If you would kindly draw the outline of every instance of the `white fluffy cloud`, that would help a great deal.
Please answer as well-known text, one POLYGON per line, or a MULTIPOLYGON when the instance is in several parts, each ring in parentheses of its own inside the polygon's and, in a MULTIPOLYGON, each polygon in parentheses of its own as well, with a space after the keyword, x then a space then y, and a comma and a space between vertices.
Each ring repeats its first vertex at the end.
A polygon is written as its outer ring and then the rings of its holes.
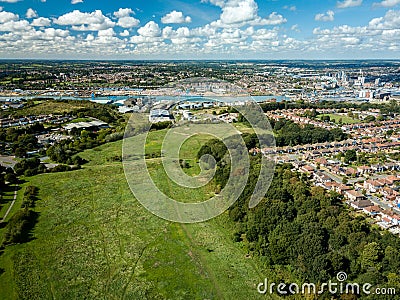
POLYGON ((122 17, 118 19, 117 25, 124 28, 130 28, 138 26, 140 22, 139 20, 132 17, 126 16, 128 17, 122 17))
POLYGON ((31 8, 28 8, 27 12, 26 10, 26 18, 34 18, 38 17, 38 15, 36 11, 31 8))
POLYGON ((176 24, 189 23, 191 22, 191 18, 192 17, 188 16, 185 17, 183 13, 175 10, 172 11, 161 18, 161 22, 164 24, 176 24))
POLYGON ((83 3, 83 0, 71 0, 71 4, 72 4, 75 5, 73 4, 83 3))
POLYGON ((0 0, 0 2, 11 3, 16 3, 20 1, 23 1, 21 0, 0 0))
POLYGON ((128 17, 134 14, 134 11, 130 8, 119 8, 119 10, 113 13, 114 16, 118 18, 127 17, 128 17))
POLYGON ((189 28, 185 27, 181 27, 176 30, 173 30, 172 27, 168 26, 163 29, 162 33, 162 37, 165 39, 169 39, 172 43, 174 45, 185 45, 189 47, 193 46, 198 43, 203 41, 204 40, 200 37, 196 36, 196 33, 190 30, 189 28))
POLYGON ((331 29, 326 29, 314 28, 313 33, 317 36, 314 42, 316 49, 322 50, 326 50, 334 48, 339 50, 352 49, 357 49, 357 51, 365 50, 370 53, 384 49, 394 51, 399 51, 400 37, 400 12, 391 10, 382 17, 372 19, 367 25, 354 27, 347 25, 336 26, 331 29))
MULTIPOLYGON (((42 57, 66 57, 79 55, 98 58, 139 55, 149 57, 154 54, 158 57, 189 57, 193 55, 212 57, 254 57, 276 53, 283 55, 287 53, 294 56, 316 54, 320 57, 325 54, 332 53, 332 49, 336 49, 332 55, 340 53, 351 53, 355 50, 368 54, 385 50, 385 54, 400 55, 400 11, 388 10, 385 14, 373 19, 361 26, 340 25, 314 29, 312 38, 307 37, 299 40, 290 36, 300 31, 298 25, 290 25, 286 28, 279 26, 287 21, 284 17, 276 12, 260 12, 255 0, 202 0, 217 7, 221 15, 207 24, 193 28, 187 25, 169 26, 151 21, 136 30, 131 29, 139 26, 139 20, 134 18, 135 12, 130 8, 121 8, 117 11, 104 13, 100 10, 90 12, 72 11, 55 18, 38 17, 36 12, 28 10, 26 15, 20 17, 14 13, 0 10, 0 57, 9 57, 20 55, 27 58, 32 54, 42 55, 42 57)), ((161 19, 162 24, 184 24, 190 20, 181 12, 173 10, 161 19)), ((316 21, 334 21, 335 13, 330 10, 315 16, 316 21)), ((361 5, 361 0, 338 0, 338 6, 343 8, 361 5)), ((392 7, 400 0, 374 0, 382 6, 392 7)), ((295 11, 289 5, 283 9, 295 11)))
POLYGON ((69 36, 69 32, 68 30, 64 30, 51 28, 47 28, 43 31, 36 31, 35 33, 35 37, 38 38, 47 40, 57 38, 55 37, 65 38, 69 36))
POLYGON ((141 21, 131 16, 132 14, 133 16, 134 12, 131 8, 120 8, 119 10, 113 13, 114 16, 118 18, 118 20, 117 25, 124 28, 132 28, 138 26, 140 22, 141 21))
POLYGON ((46 27, 51 25, 51 20, 47 18, 42 17, 38 17, 40 18, 34 19, 31 23, 31 25, 37 27, 46 27))
POLYGON ((369 23, 369 29, 386 30, 399 29, 400 27, 400 11, 390 10, 385 14, 385 16, 384 17, 376 18, 372 19, 369 23))
POLYGON ((115 33, 113 28, 109 28, 105 30, 102 30, 98 31, 98 35, 99 37, 102 36, 106 36, 110 37, 115 36, 115 33))
POLYGON ((258 14, 258 8, 257 3, 253 0, 228 0, 223 2, 217 1, 208 1, 213 4, 221 7, 222 11, 221 15, 219 20, 212 22, 211 25, 217 27, 241 27, 247 25, 259 26, 266 25, 279 25, 284 23, 288 21, 282 16, 273 11, 267 18, 261 18, 258 14))
POLYGON ((146 37, 157 37, 161 36, 161 31, 158 24, 153 21, 150 21, 142 27, 137 30, 137 31, 141 36, 146 37))
POLYGON ((363 1, 364 0, 345 0, 337 2, 337 7, 339 8, 343 8, 356 7, 361 5, 363 1))
POLYGON ((54 23, 60 25, 72 25, 72 30, 83 31, 94 31, 103 30, 114 27, 115 23, 108 18, 109 17, 104 16, 101 10, 96 10, 90 13, 84 13, 77 10, 72 11, 74 12, 67 13, 54 20, 54 23))
POLYGON ((31 27, 28 21, 24 20, 21 20, 17 21, 9 21, 2 24, 1 23, 0 30, 1 31, 6 32, 11 31, 9 32, 18 31, 28 31, 31 27))
POLYGON ((254 25, 280 25, 287 22, 287 21, 283 16, 276 13, 277 12, 272 12, 268 17, 263 19, 257 18, 253 24, 254 25))
POLYGON ((400 4, 400 0, 385 0, 383 1, 378 3, 374 3, 374 6, 391 7, 395 6, 399 4, 400 4))
POLYGON ((19 19, 19 16, 16 14, 9 12, 4 11, 0 11, 0 23, 5 23, 11 21, 15 21, 19 19))
POLYGON ((321 13, 316 15, 315 18, 316 21, 322 21, 326 22, 330 21, 334 21, 334 12, 331 10, 330 10, 325 13, 321 13))
POLYGON ((260 29, 256 31, 252 35, 252 39, 255 40, 276 40, 278 37, 278 33, 276 29, 260 29))
POLYGON ((254 0, 247 0, 243 1, 229 0, 222 8, 222 13, 220 17, 221 22, 225 24, 229 24, 240 23, 256 19, 258 10, 258 6, 254 0))

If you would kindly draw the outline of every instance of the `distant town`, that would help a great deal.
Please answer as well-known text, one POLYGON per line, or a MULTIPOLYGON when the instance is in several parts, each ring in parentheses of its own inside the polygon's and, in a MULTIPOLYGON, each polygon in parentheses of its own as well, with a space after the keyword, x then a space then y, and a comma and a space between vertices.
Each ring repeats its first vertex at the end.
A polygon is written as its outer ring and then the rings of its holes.
POLYGON ((85 98, 110 97, 108 101, 117 101, 111 96, 155 96, 176 95, 176 89, 168 89, 168 84, 174 83, 185 78, 202 77, 221 79, 233 83, 243 89, 247 94, 253 95, 281 96, 291 100, 318 101, 328 100, 343 101, 382 101, 392 98, 399 99, 400 95, 399 85, 400 77, 399 73, 400 65, 397 61, 365 61, 361 62, 353 61, 284 61, 216 62, 136 62, 39 62, 18 62, 0 61, 0 96, 12 99, 20 99, 26 97, 68 97, 85 98))

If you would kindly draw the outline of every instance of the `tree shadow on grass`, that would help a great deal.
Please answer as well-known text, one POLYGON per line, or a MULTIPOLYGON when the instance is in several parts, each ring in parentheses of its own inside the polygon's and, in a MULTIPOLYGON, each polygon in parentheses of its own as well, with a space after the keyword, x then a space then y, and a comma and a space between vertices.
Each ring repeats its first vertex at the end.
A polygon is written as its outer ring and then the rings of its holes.
POLYGON ((21 185, 27 182, 24 180, 20 180, 19 178, 17 189, 16 187, 13 183, 13 185, 6 185, 0 186, 1 193, 0 194, 1 196, 2 194, 2 200, 0 204, 2 206, 5 204, 11 203, 13 201, 14 193, 15 190, 19 191, 22 189, 21 185), (9 194, 8 195, 6 199, 4 198, 5 194, 9 194))
POLYGON ((13 244, 20 244, 28 242, 34 239, 32 231, 36 224, 39 216, 39 213, 26 208, 19 211, 12 216, 5 227, 4 240, 3 238, 2 246, 5 246, 13 244))

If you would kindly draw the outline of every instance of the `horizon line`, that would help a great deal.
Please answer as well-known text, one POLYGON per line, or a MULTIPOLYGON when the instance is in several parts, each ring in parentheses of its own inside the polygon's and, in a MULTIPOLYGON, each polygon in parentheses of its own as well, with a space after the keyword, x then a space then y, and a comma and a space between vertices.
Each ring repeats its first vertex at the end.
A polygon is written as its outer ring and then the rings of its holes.
POLYGON ((400 63, 400 58, 358 58, 350 59, 346 58, 338 59, 324 59, 320 58, 312 59, 292 59, 294 58, 286 59, 91 59, 57 58, 0 58, 0 62, 5 61, 85 61, 120 62, 124 61, 139 62, 194 62, 222 62, 220 61, 229 62, 239 62, 270 61, 399 61, 400 63))

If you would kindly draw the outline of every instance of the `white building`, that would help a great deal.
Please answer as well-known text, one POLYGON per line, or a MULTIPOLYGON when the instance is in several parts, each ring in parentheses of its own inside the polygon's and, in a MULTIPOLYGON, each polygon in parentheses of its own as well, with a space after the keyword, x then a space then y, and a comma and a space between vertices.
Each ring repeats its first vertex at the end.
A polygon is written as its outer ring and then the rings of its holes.
POLYGON ((167 121, 171 121, 173 118, 168 110, 162 109, 155 109, 151 111, 150 110, 149 120, 151 123, 155 123, 167 121))
POLYGON ((190 111, 186 110, 182 112, 183 118, 187 120, 189 120, 193 119, 193 115, 190 111))

